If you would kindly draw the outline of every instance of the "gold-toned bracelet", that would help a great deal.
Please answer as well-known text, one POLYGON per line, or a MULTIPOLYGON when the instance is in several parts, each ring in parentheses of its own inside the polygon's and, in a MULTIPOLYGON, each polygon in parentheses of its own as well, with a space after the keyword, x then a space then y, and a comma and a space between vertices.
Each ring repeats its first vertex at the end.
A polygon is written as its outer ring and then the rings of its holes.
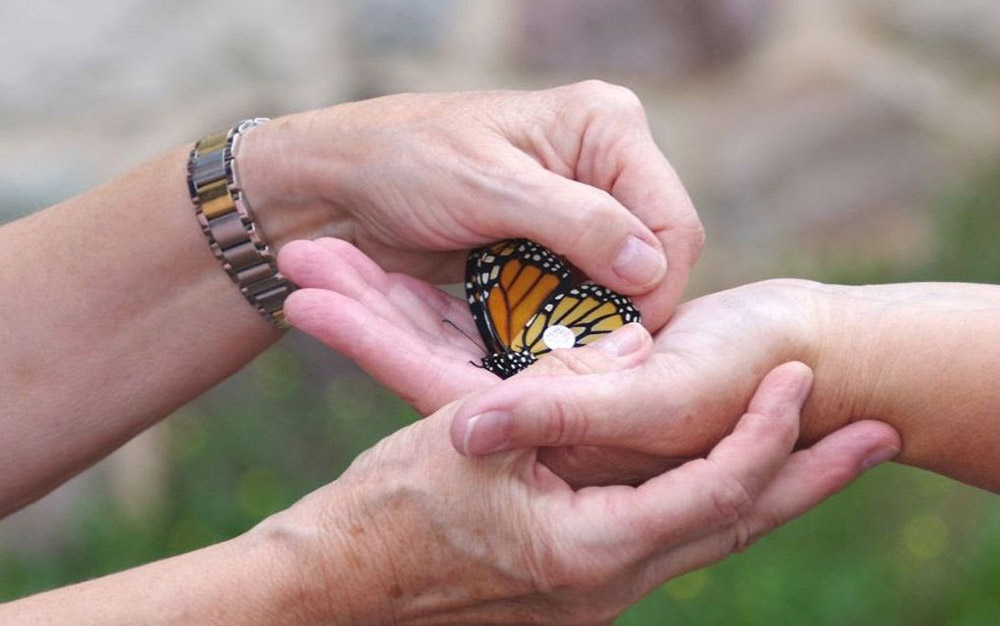
POLYGON ((256 227, 248 200, 241 191, 237 162, 237 157, 241 136, 268 120, 266 117, 245 120, 231 129, 206 136, 196 143, 190 154, 188 164, 188 184, 190 197, 196 208, 197 218, 213 252, 246 299, 270 322, 281 329, 289 327, 283 316, 284 300, 296 287, 278 271, 276 260, 260 230, 256 227))

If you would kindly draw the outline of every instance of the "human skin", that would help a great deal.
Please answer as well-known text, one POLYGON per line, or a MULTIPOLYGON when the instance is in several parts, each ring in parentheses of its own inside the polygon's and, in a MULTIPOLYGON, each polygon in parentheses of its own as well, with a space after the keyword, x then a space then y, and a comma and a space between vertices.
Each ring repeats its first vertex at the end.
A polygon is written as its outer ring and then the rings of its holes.
POLYGON ((799 280, 770 280, 703 297, 681 305, 667 326, 656 334, 653 355, 640 365, 599 374, 580 368, 573 350, 553 352, 527 371, 503 382, 471 364, 484 355, 464 302, 416 280, 384 272, 344 242, 322 241, 291 245, 280 260, 286 271, 304 286, 291 305, 299 327, 360 362, 374 376, 425 412, 475 391, 460 403, 450 435, 457 450, 475 456, 520 446, 556 446, 549 463, 574 484, 639 481, 681 458, 702 455, 730 429, 761 377, 780 363, 798 359, 816 371, 816 386, 804 411, 800 444, 807 445, 855 420, 876 419, 897 428, 904 444, 897 461, 926 469, 987 489, 1000 492, 1000 390, 988 376, 1000 358, 1000 286, 930 283, 846 287, 799 280))
MULTIPOLYGON (((353 242, 378 262, 429 280, 450 280, 461 273, 466 249, 501 238, 529 236, 569 256, 574 262, 659 312, 650 322, 663 324, 683 288, 703 240, 699 220, 675 174, 654 144, 638 98, 622 87, 590 82, 545 91, 399 95, 279 118, 245 134, 239 158, 242 183, 260 228, 274 250, 291 240, 332 234, 353 242)), ((10 512, 34 500, 240 368, 279 336, 245 301, 210 251, 186 191, 187 146, 171 151, 98 188, 0 228, 0 291, 5 295, 4 322, 0 327, 0 425, 5 435, 0 441, 0 513, 10 512)))
MULTIPOLYGON (((807 366, 793 362, 781 365, 766 376, 734 430, 705 457, 655 477, 638 487, 618 486, 574 490, 539 461, 537 450, 519 450, 473 459, 457 454, 447 438, 456 405, 452 404, 395 434, 360 456, 339 479, 231 541, 153 564, 0 606, 0 620, 5 624, 283 624, 605 624, 662 581, 720 559, 749 545, 757 537, 807 510, 863 472, 876 459, 898 450, 898 435, 886 425, 868 421, 850 425, 808 449, 792 452, 799 428, 799 409, 809 392, 812 376, 807 366)), ((579 351, 577 357, 593 371, 610 371, 644 362, 654 348, 646 335, 638 348, 621 355, 614 340, 579 351)))

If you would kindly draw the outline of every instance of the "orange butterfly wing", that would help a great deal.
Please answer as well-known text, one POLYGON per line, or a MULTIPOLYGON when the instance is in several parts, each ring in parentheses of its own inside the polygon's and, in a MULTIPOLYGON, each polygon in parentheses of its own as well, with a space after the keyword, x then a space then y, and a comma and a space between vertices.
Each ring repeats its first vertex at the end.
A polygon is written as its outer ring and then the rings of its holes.
POLYGON ((470 309, 489 353, 482 361, 485 368, 505 379, 531 364, 537 356, 554 348, 546 344, 546 330, 557 330, 561 338, 555 347, 582 346, 628 323, 639 320, 639 314, 628 298, 599 285, 589 283, 573 287, 569 267, 548 250, 529 240, 520 239, 505 241, 472 251, 468 257, 466 289, 470 309))

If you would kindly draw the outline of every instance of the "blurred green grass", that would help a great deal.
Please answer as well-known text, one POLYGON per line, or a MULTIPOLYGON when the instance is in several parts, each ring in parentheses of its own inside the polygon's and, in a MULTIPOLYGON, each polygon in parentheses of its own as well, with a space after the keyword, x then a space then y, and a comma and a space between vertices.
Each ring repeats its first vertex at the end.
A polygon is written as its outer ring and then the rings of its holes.
MULTIPOLYGON (((157 506, 138 518, 120 509, 109 491, 98 491, 77 508, 57 549, 41 553, 0 552, 0 599, 9 599, 115 571, 203 546, 241 533, 265 517, 336 477, 357 454, 416 417, 404 404, 349 367, 324 377, 311 370, 296 344, 302 339, 290 336, 230 380, 170 418, 167 425, 168 490, 157 506)), ((747 552, 710 568, 683 576, 656 590, 623 617, 619 624, 843 624, 987 626, 1000 622, 1000 503, 995 496, 922 471, 892 465, 875 469, 842 494, 762 540, 747 552)), ((917 267, 866 266, 860 261, 834 266, 815 279, 852 284, 920 280, 955 280, 995 282, 1000 278, 1000 167, 983 173, 935 208, 941 246, 929 261, 917 267)))

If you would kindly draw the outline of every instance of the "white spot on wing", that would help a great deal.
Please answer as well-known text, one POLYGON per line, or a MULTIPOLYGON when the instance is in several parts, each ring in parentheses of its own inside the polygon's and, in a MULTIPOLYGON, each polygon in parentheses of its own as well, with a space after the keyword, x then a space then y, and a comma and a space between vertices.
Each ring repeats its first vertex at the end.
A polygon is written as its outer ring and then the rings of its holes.
POLYGON ((573 348, 576 339, 572 330, 565 326, 561 325, 555 325, 546 328, 541 339, 550 350, 573 348))

